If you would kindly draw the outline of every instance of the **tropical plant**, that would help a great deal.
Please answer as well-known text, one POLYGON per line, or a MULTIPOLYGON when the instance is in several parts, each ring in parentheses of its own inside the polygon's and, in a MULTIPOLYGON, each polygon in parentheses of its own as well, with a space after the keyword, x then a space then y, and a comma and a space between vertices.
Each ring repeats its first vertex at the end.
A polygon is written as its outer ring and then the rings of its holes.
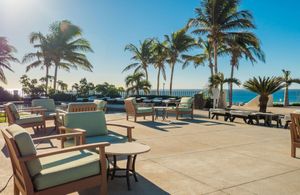
POLYGON ((185 60, 182 67, 184 69, 186 68, 190 65, 191 61, 196 69, 199 66, 204 66, 208 61, 208 67, 210 68, 211 76, 215 75, 214 74, 214 70, 213 68, 214 66, 212 60, 212 48, 211 44, 207 41, 203 41, 200 37, 195 44, 195 48, 196 47, 203 50, 203 53, 198 54, 194 55, 189 55, 185 54, 181 57, 185 60))
POLYGON ((4 37, 0 37, 0 81, 1 81, 6 84, 7 82, 6 76, 5 76, 3 68, 9 70, 13 72, 12 68, 11 67, 11 62, 19 62, 17 58, 13 56, 16 51, 16 49, 11 45, 9 45, 7 39, 4 37))
POLYGON ((142 42, 140 40, 140 44, 139 48, 132 44, 130 44, 126 45, 125 50, 126 51, 130 51, 133 55, 131 59, 135 61, 134 63, 128 65, 122 72, 124 72, 134 68, 135 69, 134 72, 143 71, 144 71, 146 78, 147 82, 148 80, 148 67, 150 63, 151 65, 151 58, 152 54, 151 51, 151 47, 153 40, 151 39, 147 39, 142 42))
POLYGON ((75 90, 76 91, 76 95, 78 95, 79 89, 80 88, 78 83, 74 83, 72 86, 72 90, 75 90))
POLYGON ((90 92, 91 91, 95 89, 95 87, 93 83, 89 82, 88 82, 86 78, 84 78, 80 80, 79 83, 79 90, 78 90, 80 95, 83 96, 88 96, 90 92))
POLYGON ((102 83, 104 84, 99 84, 95 86, 95 91, 101 94, 102 96, 107 97, 120 97, 120 93, 125 91, 124 90, 123 88, 118 88, 114 85, 110 84, 106 82, 102 83))
POLYGON ((168 56, 167 62, 169 63, 171 69, 170 84, 170 95, 172 95, 173 79, 174 73, 174 69, 177 62, 183 62, 180 60, 180 56, 183 52, 187 52, 189 49, 195 45, 195 41, 192 37, 187 34, 187 28, 183 28, 183 29, 173 33, 169 36, 170 35, 165 35, 165 43, 167 48, 168 56))
POLYGON ((87 52, 93 52, 89 43, 87 40, 82 38, 82 32, 80 28, 69 21, 65 20, 53 23, 49 28, 50 30, 50 35, 52 46, 51 51, 52 57, 55 67, 53 87, 56 91, 58 69, 60 68, 68 70, 71 68, 77 69, 79 67, 83 69, 83 70, 92 71, 93 66, 91 64, 84 53, 87 52))
POLYGON ((282 79, 279 77, 257 77, 259 78, 253 77, 244 83, 243 87, 251 91, 260 95, 259 100, 259 107, 260 107, 259 111, 262 112, 266 112, 267 110, 267 104, 269 99, 269 95, 270 95, 283 88, 284 86, 282 83, 282 79))
POLYGON ((139 91, 142 90, 143 90, 145 94, 146 94, 150 93, 151 85, 148 81, 144 79, 145 75, 144 73, 140 72, 135 72, 134 74, 130 75, 128 75, 125 79, 125 81, 127 89, 126 91, 128 95, 130 93, 134 94, 139 95, 139 91))
POLYGON ((64 81, 58 80, 57 83, 58 87, 60 88, 62 92, 65 91, 67 91, 68 87, 67 83, 62 82, 64 81))
MULTIPOLYGON (((221 53, 225 53, 231 56, 230 64, 231 66, 231 71, 230 78, 234 78, 234 70, 239 68, 239 60, 243 58, 250 61, 252 65, 258 61, 256 60, 259 60, 263 62, 265 62, 265 57, 264 53, 261 49, 260 47, 260 43, 258 39, 253 33, 247 32, 239 32, 241 33, 236 33, 230 41, 228 41, 221 51, 221 53)), ((231 82, 229 85, 229 105, 231 108, 232 104, 232 99, 233 85, 231 82)))
POLYGON ((44 76, 46 89, 45 91, 47 95, 48 91, 49 75, 49 73, 50 66, 52 65, 51 42, 50 38, 46 36, 39 32, 38 33, 34 32, 32 34, 31 32, 29 39, 34 48, 38 48, 38 51, 36 52, 29 53, 25 54, 23 58, 22 63, 31 63, 26 66, 26 72, 34 68, 41 67, 41 69, 45 69, 45 78, 44 76))
POLYGON ((281 78, 282 81, 284 85, 285 90, 284 95, 284 106, 289 106, 289 86, 293 83, 295 83, 300 84, 300 79, 295 79, 291 77, 291 71, 289 71, 284 69, 282 70, 283 74, 281 78))
POLYGON ((218 73, 216 74, 215 74, 209 78, 209 88, 216 88, 220 86, 220 92, 219 107, 225 107, 224 102, 225 102, 224 95, 223 85, 227 83, 233 83, 239 86, 241 83, 238 79, 234 78, 225 78, 223 73, 218 73))
POLYGON ((26 94, 31 96, 32 97, 37 97, 44 94, 45 92, 45 86, 40 84, 39 84, 37 79, 31 79, 26 75, 22 75, 20 78, 20 82, 22 86, 22 91, 26 94))
POLYGON ((160 77, 162 73, 162 75, 164 80, 166 80, 166 74, 165 63, 168 57, 168 53, 165 45, 162 43, 158 41, 154 41, 152 47, 152 61, 155 68, 158 69, 157 78, 157 95, 159 95, 160 81, 160 77))
POLYGON ((195 9, 196 17, 189 20, 188 27, 193 27, 194 29, 191 33, 198 35, 207 35, 208 40, 212 45, 213 49, 214 61, 214 74, 218 73, 218 49, 220 45, 231 39, 233 35, 243 30, 251 29, 255 27, 252 21, 252 16, 250 12, 246 10, 237 10, 241 0, 202 0, 200 7, 195 9))

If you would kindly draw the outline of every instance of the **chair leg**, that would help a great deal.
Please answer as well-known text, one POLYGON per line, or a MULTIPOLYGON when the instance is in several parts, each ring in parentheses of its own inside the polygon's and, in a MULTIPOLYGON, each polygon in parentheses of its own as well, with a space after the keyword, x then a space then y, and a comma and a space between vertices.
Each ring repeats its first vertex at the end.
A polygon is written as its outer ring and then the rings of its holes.
POLYGON ((179 116, 178 112, 177 114, 176 112, 176 120, 178 120, 179 116))
POLYGON ((135 115, 134 120, 135 123, 137 121, 137 117, 135 115))
POLYGON ((152 122, 154 122, 154 115, 152 115, 152 122))
POLYGON ((143 116, 144 120, 146 119, 146 116, 143 116))
POLYGON ((293 145, 291 145, 291 155, 294 159, 296 156, 296 147, 293 145))
POLYGON ((107 189, 107 180, 105 179, 103 179, 102 184, 100 186, 100 195, 107 195, 108 194, 107 189))
POLYGON ((194 116, 192 112, 191 115, 191 119, 194 119, 194 116))
POLYGON ((19 195, 20 193, 20 192, 14 180, 14 195, 19 195))
POLYGON ((128 121, 129 120, 129 116, 127 114, 126 116, 126 120, 128 121))

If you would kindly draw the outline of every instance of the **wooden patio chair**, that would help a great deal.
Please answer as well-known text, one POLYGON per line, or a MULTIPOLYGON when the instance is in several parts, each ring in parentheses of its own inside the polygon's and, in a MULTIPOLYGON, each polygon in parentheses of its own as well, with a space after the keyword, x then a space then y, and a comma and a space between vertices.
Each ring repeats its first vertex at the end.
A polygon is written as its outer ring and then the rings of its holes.
POLYGON ((296 156, 296 148, 300 148, 300 114, 295 113, 291 113, 290 134, 291 132, 291 156, 295 158, 296 156))
MULTIPOLYGON (((169 107, 167 110, 166 108, 167 118, 169 113, 172 113, 176 115, 176 120, 178 120, 180 114, 181 115, 186 114, 190 114, 192 119, 193 119, 194 102, 194 98, 192 97, 182 97, 180 101, 181 102, 175 102, 176 106, 174 107, 169 107)), ((168 108, 168 103, 167 106, 168 108)))
POLYGON ((14 103, 8 103, 4 105, 4 108, 7 115, 9 125, 16 124, 20 125, 20 126, 25 128, 30 127, 39 129, 39 127, 45 127, 45 119, 44 115, 45 109, 43 109, 39 107, 33 107, 20 110, 19 111, 14 103), (23 115, 19 114, 22 112, 28 112, 32 114, 23 115))
MULTIPOLYGON (((59 127, 61 134, 77 132, 82 134, 83 138, 83 143, 87 143, 108 142, 112 144, 117 143, 121 143, 130 142, 133 140, 132 133, 133 126, 124 125, 107 123, 106 120, 105 115, 103 111, 96 111, 94 112, 87 112, 67 113, 64 118, 64 126, 59 127), (112 128, 116 128, 115 127, 124 129, 126 133, 126 136, 122 135, 118 133, 114 132, 112 128)), ((72 139, 61 139, 61 148, 65 147, 74 146, 76 140, 72 139)))
POLYGON ((56 108, 55 103, 53 99, 48 99, 48 98, 46 99, 33 99, 31 103, 31 106, 34 107, 40 107, 44 109, 45 109, 44 116, 45 120, 53 120, 55 125, 56 130, 58 126, 56 118, 56 108))
POLYGON ((53 194, 58 195, 66 194, 100 185, 100 190, 101 194, 107 194, 107 163, 105 155, 105 147, 110 144, 106 142, 83 145, 62 149, 55 150, 38 154, 35 148, 33 141, 38 141, 45 140, 68 137, 78 137, 82 144, 82 134, 76 133, 61 135, 54 135, 32 139, 28 133, 21 127, 17 125, 13 125, 1 130, 7 146, 12 164, 14 184, 14 192, 10 192, 16 195, 20 194, 33 195, 49 195, 53 194), (100 153, 98 154, 89 150, 99 148, 100 153))
POLYGON ((134 117, 134 122, 138 121, 137 120, 137 117, 144 117, 145 120, 146 116, 152 116, 152 121, 154 121, 154 116, 155 114, 153 104, 150 104, 152 106, 147 106, 148 104, 141 103, 137 103, 135 98, 128 98, 124 100, 126 113, 126 119, 128 120, 130 115, 134 117))
POLYGON ((97 106, 97 110, 100 111, 106 112, 107 110, 107 102, 103 100, 99 100, 97 99, 92 102, 95 103, 97 106))
POLYGON ((64 117, 67 113, 72 112, 92 112, 97 110, 97 104, 88 102, 83 102, 85 103, 69 103, 67 109, 67 110, 56 109, 56 115, 58 126, 64 125, 64 117))

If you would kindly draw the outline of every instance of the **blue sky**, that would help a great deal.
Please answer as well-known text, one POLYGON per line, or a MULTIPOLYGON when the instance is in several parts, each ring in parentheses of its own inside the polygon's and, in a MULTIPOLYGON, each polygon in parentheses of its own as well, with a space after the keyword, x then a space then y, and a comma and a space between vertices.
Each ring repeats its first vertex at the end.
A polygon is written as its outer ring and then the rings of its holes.
MULTIPOLYGON (((200 5, 200 0, 84 0, 0 0, 0 35, 8 38, 9 42, 18 49, 17 57, 21 58, 25 53, 34 51, 28 40, 30 32, 37 31, 47 33, 48 25, 55 21, 66 19, 81 27, 84 33, 84 37, 90 41, 95 52, 87 55, 94 67, 92 73, 79 70, 73 70, 69 72, 59 71, 58 79, 62 80, 70 85, 84 77, 95 84, 107 81, 118 86, 124 86, 124 79, 128 73, 121 73, 122 69, 130 62, 130 53, 124 51, 125 45, 129 43, 138 44, 139 40, 151 37, 163 39, 163 35, 176 31, 185 25, 188 19, 194 16, 194 8, 200 5)), ((290 0, 283 1, 275 0, 271 1, 265 0, 258 1, 243 0, 240 8, 250 10, 254 15, 257 28, 256 33, 261 40, 263 49, 266 54, 266 64, 259 63, 252 66, 249 62, 241 61, 236 77, 243 81, 253 76, 271 76, 280 75, 283 68, 292 71, 294 77, 300 78, 300 14, 299 9, 300 1, 290 0)), ((202 88, 206 85, 209 74, 208 67, 189 68, 182 70, 179 63, 175 71, 174 88, 202 88)), ((25 65, 13 64, 14 73, 6 72, 8 83, 5 88, 20 88, 19 77, 25 73, 25 65)), ((230 68, 228 58, 220 59, 220 70, 228 76, 230 68)), ((33 78, 39 78, 45 75, 43 70, 38 69, 29 71, 28 75, 33 78)), ((156 87, 156 70, 150 67, 150 80, 153 86, 156 87)), ((294 84, 293 88, 300 88, 294 84)), ((167 87, 169 81, 165 81, 167 87)))

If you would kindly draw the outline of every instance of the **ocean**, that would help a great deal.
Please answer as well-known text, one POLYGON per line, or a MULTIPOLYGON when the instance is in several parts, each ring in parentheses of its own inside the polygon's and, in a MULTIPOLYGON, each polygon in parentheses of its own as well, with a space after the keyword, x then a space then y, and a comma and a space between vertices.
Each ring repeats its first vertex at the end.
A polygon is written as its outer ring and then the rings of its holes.
MULTIPOLYGON (((257 96, 258 95, 250 91, 243 89, 234 89, 233 92, 233 103, 246 103, 248 102, 257 96)), ((202 91, 204 91, 200 89, 174 89, 173 92, 173 96, 192 96, 202 91)), ((289 92, 289 99, 290 103, 300 103, 300 89, 290 89, 289 92)), ((279 103, 283 103, 284 99, 284 90, 281 90, 273 94, 273 96, 274 102, 279 103)), ((167 95, 169 94, 169 90, 160 90, 160 95, 167 95)), ((156 90, 151 90, 151 95, 155 95, 156 94, 156 90)), ((225 89, 228 99, 228 93, 229 91, 225 89)), ((140 93, 143 94, 143 92, 140 93)))

